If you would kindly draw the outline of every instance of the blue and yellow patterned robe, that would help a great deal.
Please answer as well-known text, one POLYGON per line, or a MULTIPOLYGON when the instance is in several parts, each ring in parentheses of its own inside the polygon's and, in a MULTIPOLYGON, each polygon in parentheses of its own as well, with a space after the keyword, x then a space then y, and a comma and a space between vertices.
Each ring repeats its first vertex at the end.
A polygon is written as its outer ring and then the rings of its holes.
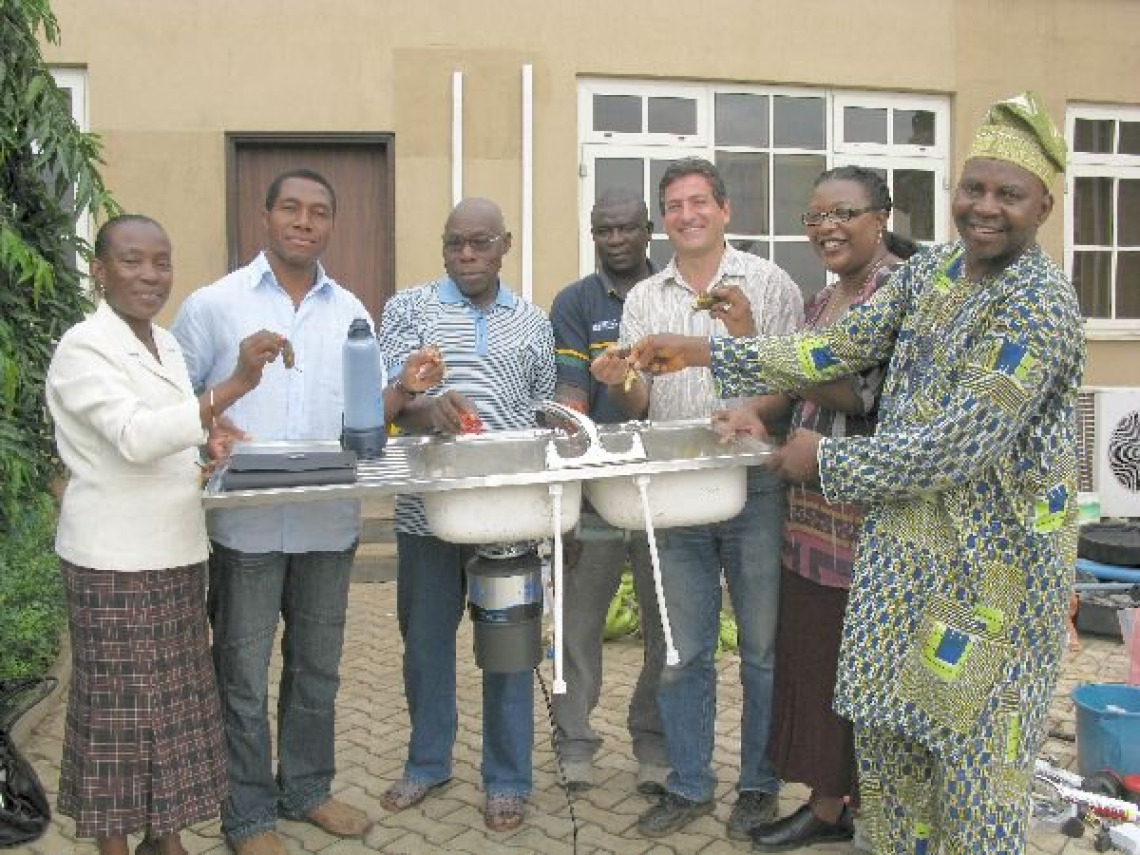
POLYGON ((1083 322, 1074 291, 1063 272, 1035 245, 999 275, 976 284, 964 278, 961 243, 935 246, 911 259, 872 299, 829 328, 774 339, 713 339, 713 370, 723 396, 752 395, 798 388, 890 361, 875 435, 823 440, 819 456, 820 482, 829 501, 859 501, 868 505, 849 603, 836 694, 836 710, 859 726, 883 728, 912 738, 944 757, 980 758, 1023 794, 1059 667, 1076 538, 1075 404, 1084 366, 1083 322))

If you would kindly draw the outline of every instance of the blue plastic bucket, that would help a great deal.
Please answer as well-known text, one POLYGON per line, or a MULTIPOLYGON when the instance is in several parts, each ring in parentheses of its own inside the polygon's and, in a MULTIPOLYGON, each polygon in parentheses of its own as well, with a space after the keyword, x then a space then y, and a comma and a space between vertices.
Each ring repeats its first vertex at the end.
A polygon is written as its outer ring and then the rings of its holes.
POLYGON ((1106 768, 1117 775, 1140 774, 1140 687, 1117 684, 1081 684, 1073 690, 1071 696, 1076 706, 1076 723, 1079 772, 1086 777, 1106 768))

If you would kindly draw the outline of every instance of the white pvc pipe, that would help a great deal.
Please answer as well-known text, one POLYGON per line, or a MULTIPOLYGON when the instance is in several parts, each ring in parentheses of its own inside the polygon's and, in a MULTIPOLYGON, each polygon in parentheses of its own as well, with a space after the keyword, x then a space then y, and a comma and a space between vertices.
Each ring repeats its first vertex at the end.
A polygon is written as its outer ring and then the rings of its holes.
POLYGON ((649 475, 639 475, 634 477, 634 482, 639 490, 643 511, 652 566, 654 584, 666 647, 666 664, 676 666, 680 661, 679 653, 674 645, 663 588, 660 564, 648 495, 649 475))
POLYGON ((453 71, 452 78, 452 111, 451 134, 451 191, 452 207, 456 206, 463 198, 463 73, 459 71, 453 71))
POLYGON ((533 222, 533 65, 523 64, 522 69, 521 178, 522 195, 521 202, 521 277, 522 292, 525 299, 533 301, 533 269, 532 246, 533 222))
POLYGON ((549 484, 549 491, 552 497, 554 541, 554 563, 553 570, 554 592, 553 604, 554 662, 553 694, 566 694, 567 688, 563 672, 563 550, 561 526, 561 515, 563 487, 562 483, 549 484))

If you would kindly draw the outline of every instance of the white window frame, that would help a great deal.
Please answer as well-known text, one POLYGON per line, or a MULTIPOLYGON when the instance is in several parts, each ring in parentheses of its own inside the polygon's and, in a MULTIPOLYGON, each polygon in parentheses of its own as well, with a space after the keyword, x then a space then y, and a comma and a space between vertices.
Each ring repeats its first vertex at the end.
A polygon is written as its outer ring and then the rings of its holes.
MULTIPOLYGON (((935 242, 948 240, 949 220, 948 158, 950 146, 950 114, 948 96, 861 91, 842 91, 819 88, 655 81, 642 81, 583 78, 579 80, 579 276, 595 271, 596 261, 590 230, 590 215, 594 202, 594 164, 599 157, 663 158, 701 156, 713 161, 717 151, 758 151, 748 146, 716 146, 713 123, 716 94, 739 94, 822 98, 826 113, 823 149, 779 148, 769 145, 765 152, 823 155, 827 168, 845 164, 856 164, 889 170, 913 168, 927 169, 935 173, 935 242), (692 97, 697 100, 697 133, 693 135, 604 133, 593 130, 593 95, 629 95, 641 97, 672 96, 692 97), (843 108, 850 106, 929 111, 936 115, 936 138, 933 146, 841 144, 843 108)), ((647 188, 655 239, 664 239, 653 188, 647 188)), ((807 240, 798 236, 773 234, 764 238, 771 244, 807 240)), ((769 108, 769 141, 774 140, 774 110, 769 108)), ((769 223, 775 198, 769 193, 769 223)), ((728 236, 737 238, 730 224, 728 236)))
MULTIPOLYGON (((1140 180, 1140 155, 1130 155, 1078 152, 1073 151, 1075 136, 1075 124, 1078 119, 1140 122, 1140 106, 1117 106, 1071 103, 1066 110, 1065 135, 1069 152, 1069 166, 1065 178, 1064 221, 1064 260, 1066 275, 1072 277, 1074 253, 1079 250, 1101 248, 1074 244, 1073 232, 1075 222, 1074 207, 1076 178, 1105 177, 1120 179, 1140 180)), ((1085 325, 1087 338, 1097 340, 1140 340, 1140 319, 1120 319, 1086 318, 1085 325)), ((1113 289, 1112 299, 1115 304, 1115 275, 1118 246, 1114 245, 1112 269, 1113 289)))
MULTIPOLYGON (((88 78, 86 69, 70 67, 51 67, 49 70, 59 88, 71 91, 71 107, 72 117, 82 132, 90 132, 88 104, 88 78)), ((92 240, 93 232, 90 213, 86 213, 77 218, 76 229, 78 236, 89 242, 92 240)), ((77 261, 81 273, 85 275, 87 271, 87 263, 80 257, 77 261)))

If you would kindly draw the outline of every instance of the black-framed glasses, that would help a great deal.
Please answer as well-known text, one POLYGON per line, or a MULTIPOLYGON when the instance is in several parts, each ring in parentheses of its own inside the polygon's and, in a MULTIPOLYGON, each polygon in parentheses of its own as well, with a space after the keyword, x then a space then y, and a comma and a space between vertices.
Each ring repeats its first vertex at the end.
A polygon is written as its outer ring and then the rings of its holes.
POLYGON ((826 221, 837 224, 845 223, 856 217, 879 209, 873 206, 869 206, 861 208, 838 207, 828 212, 806 212, 801 215, 801 221, 804 226, 817 226, 826 221))
POLYGON ((627 223, 623 224, 606 226, 592 226, 590 230, 593 237, 605 240, 613 236, 617 236, 628 238, 643 233, 648 233, 652 225, 651 223, 627 223))
POLYGON ((464 246, 470 246, 473 251, 477 253, 487 252, 497 242, 504 238, 503 234, 495 235, 475 235, 469 236, 445 235, 441 238, 444 251, 455 253, 462 252, 464 246))

